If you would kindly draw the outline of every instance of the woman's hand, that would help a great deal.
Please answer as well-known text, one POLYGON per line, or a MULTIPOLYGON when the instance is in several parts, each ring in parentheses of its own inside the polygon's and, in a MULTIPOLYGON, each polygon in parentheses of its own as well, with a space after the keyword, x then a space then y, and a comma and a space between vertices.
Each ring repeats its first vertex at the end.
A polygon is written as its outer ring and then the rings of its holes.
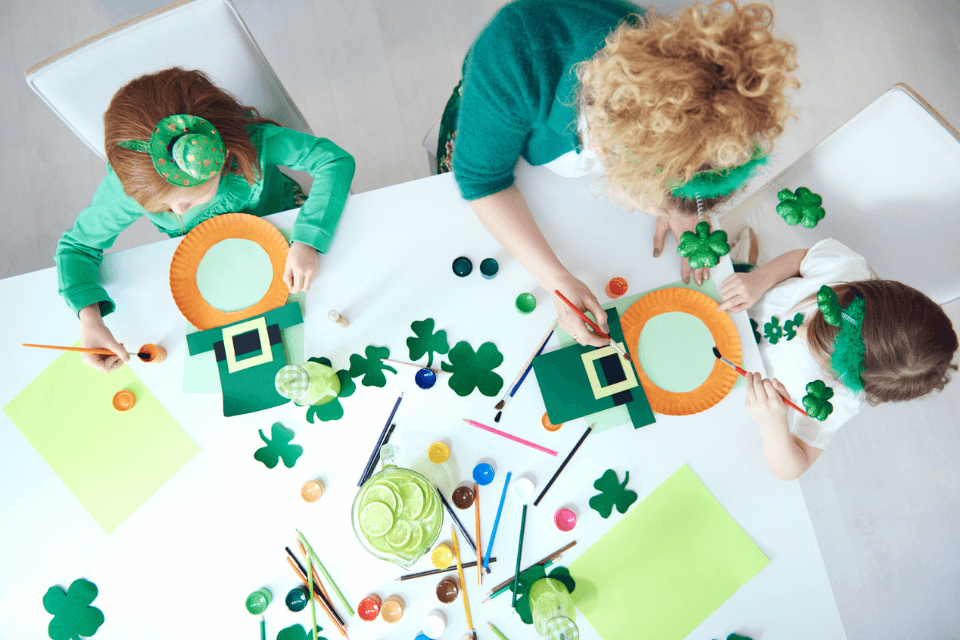
POLYGON ((95 303, 80 310, 81 328, 81 346, 87 348, 99 348, 112 350, 115 355, 106 355, 86 353, 81 354, 81 361, 105 373, 111 372, 122 366, 130 357, 123 345, 117 342, 111 332, 105 325, 100 314, 99 303, 95 303))
POLYGON ((565 302, 553 293, 554 289, 559 291, 574 305, 582 311, 588 311, 596 318, 596 323, 605 333, 609 332, 606 315, 597 298, 584 283, 568 274, 564 279, 552 284, 548 290, 555 304, 559 326, 570 334, 581 345, 589 345, 601 347, 610 343, 595 333, 565 302))
POLYGON ((767 426, 786 422, 787 418, 788 405, 784 403, 783 398, 791 399, 785 387, 777 380, 763 379, 759 373, 746 373, 746 401, 745 406, 748 413, 762 426, 767 426))
POLYGON ((295 241, 291 245, 286 262, 283 279, 288 286, 292 295, 302 291, 308 291, 313 278, 319 270, 319 259, 317 250, 308 245, 295 241))
MULTIPOLYGON (((664 248, 665 238, 668 228, 673 234, 679 244, 682 235, 686 230, 695 233, 695 227, 699 221, 696 216, 688 215, 658 215, 656 225, 654 240, 654 258, 658 257, 664 248)), ((703 284, 705 280, 709 278, 709 268, 701 268, 693 271, 693 277, 698 286, 703 284)), ((691 272, 688 258, 683 257, 681 261, 681 277, 685 283, 689 283, 691 272)))
POLYGON ((716 308, 718 312, 730 311, 736 313, 751 308, 770 287, 761 273, 756 270, 749 273, 736 273, 724 280, 720 291, 723 302, 716 308))

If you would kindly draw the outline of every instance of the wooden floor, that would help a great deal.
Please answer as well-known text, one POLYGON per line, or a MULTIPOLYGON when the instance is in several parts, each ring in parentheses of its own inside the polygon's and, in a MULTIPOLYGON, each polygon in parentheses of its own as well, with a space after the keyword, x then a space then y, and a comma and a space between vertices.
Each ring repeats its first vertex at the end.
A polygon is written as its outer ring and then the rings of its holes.
MULTIPOLYGON (((953 383, 941 396, 910 404, 869 409, 841 431, 829 449, 801 481, 849 639, 960 639, 960 382, 953 383)), ((462 58, 475 35, 503 2, 499 0, 234 0, 252 33, 314 130, 350 151, 359 162, 353 190, 361 192, 430 175, 421 141, 458 79, 462 58)), ((0 278, 50 267, 57 239, 91 198, 105 167, 28 88, 21 75, 26 68, 94 34, 166 4, 163 0, 8 0, 0 4, 0 200, 0 278)), ((802 88, 793 101, 799 112, 778 144, 771 169, 776 173, 900 80, 910 84, 955 126, 960 126, 960 4, 955 0, 776 0, 778 30, 798 44, 802 88)), ((162 239, 144 218, 119 237, 117 249, 162 239)), ((670 0, 657 5, 663 12, 673 11, 686 3, 670 0)), ((960 302, 947 307, 956 326, 960 326, 960 302)))

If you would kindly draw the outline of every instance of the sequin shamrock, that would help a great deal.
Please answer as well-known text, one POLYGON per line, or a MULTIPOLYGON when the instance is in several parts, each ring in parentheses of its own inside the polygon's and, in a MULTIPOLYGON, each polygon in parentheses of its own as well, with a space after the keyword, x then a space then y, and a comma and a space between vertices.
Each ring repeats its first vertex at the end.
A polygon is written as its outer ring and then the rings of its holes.
POLYGON ((625 472, 625 478, 622 484, 618 482, 618 475, 613 469, 609 469, 592 485, 602 493, 593 497, 588 501, 589 506, 598 512, 604 518, 609 518, 615 505, 619 513, 623 514, 639 498, 635 491, 625 489, 629 479, 629 471, 625 472))
POLYGON ((361 385, 368 386, 384 387, 386 383, 386 378, 383 371, 389 371, 396 374, 396 370, 382 362, 382 359, 389 358, 390 352, 388 348, 384 347, 367 346, 365 350, 365 357, 358 354, 353 354, 349 357, 350 362, 349 375, 354 378, 362 376, 361 385))
POLYGON ((802 325, 804 320, 803 314, 797 313, 794 318, 786 320, 783 327, 787 342, 796 337, 797 333, 796 329, 802 325))
POLYGON ((818 307, 827 323, 834 326, 839 326, 843 313, 835 291, 827 285, 823 285, 818 291, 817 296, 817 301, 818 307))
MULTIPOLYGON (((336 398, 322 405, 312 405, 308 407, 306 414, 307 422, 313 424, 316 418, 322 421, 333 421, 342 418, 344 414, 344 409, 339 400, 353 394, 356 389, 356 385, 347 370, 341 369, 336 372, 341 385, 341 389, 336 398)), ((327 358, 309 358, 309 361, 332 367, 331 361, 327 358)))
POLYGON ((556 567, 547 575, 542 565, 535 565, 520 573, 518 582, 515 586, 511 580, 510 589, 517 589, 517 595, 515 609, 524 623, 529 625, 533 622, 529 599, 530 590, 535 583, 544 578, 554 579, 562 583, 571 594, 577 585, 568 568, 562 566, 556 567))
POLYGON ((271 438, 267 439, 261 428, 259 432, 260 438, 267 445, 256 450, 254 457, 257 461, 261 462, 269 469, 275 468, 281 458, 286 468, 292 468, 303 452, 302 446, 290 444, 295 435, 293 431, 284 427, 279 423, 274 423, 271 428, 271 438))
POLYGON ((762 341, 762 337, 758 330, 759 326, 756 320, 751 318, 750 321, 751 326, 756 343, 758 344, 762 341))
POLYGON ((834 395, 834 390, 826 385, 822 380, 816 380, 805 385, 807 394, 802 399, 802 403, 808 416, 817 420, 822 421, 826 419, 833 411, 833 406, 829 401, 834 395))
POLYGON ((806 228, 814 228, 825 216, 825 210, 821 207, 822 199, 820 195, 812 192, 807 187, 799 187, 794 193, 787 189, 780 190, 777 195, 780 202, 776 208, 777 213, 791 226, 799 224, 806 228))
POLYGON ((779 320, 776 316, 772 316, 770 322, 764 323, 764 336, 769 340, 770 344, 777 344, 777 343, 783 335, 783 328, 779 325, 779 320))
POLYGON ((44 609, 54 616, 48 626, 48 635, 53 640, 79 640, 83 637, 93 636, 104 621, 104 615, 98 608, 90 606, 99 593, 96 585, 84 579, 77 579, 71 583, 66 592, 59 586, 51 586, 42 598, 44 609))
POLYGON ((424 356, 428 354, 427 368, 432 367, 434 353, 445 354, 449 351, 445 330, 434 331, 435 322, 431 317, 421 321, 415 321, 411 324, 411 328, 416 335, 406 339, 411 361, 415 362, 424 356))
POLYGON ((441 369, 452 374, 448 381, 448 385, 458 396, 465 397, 477 389, 485 396, 492 397, 497 395, 503 386, 503 377, 493 372, 503 361, 503 356, 492 342, 483 343, 474 353, 473 349, 466 341, 461 341, 452 348, 447 355, 449 363, 445 362, 441 363, 441 369))
POLYGON ((678 250, 679 255, 688 258, 691 267, 697 269, 705 267, 713 267, 717 265, 720 257, 729 253, 730 249, 725 231, 720 230, 711 232, 710 223, 701 220, 696 226, 696 233, 687 231, 682 234, 678 250))
MULTIPOLYGON (((277 635, 277 640, 313 640, 313 634, 311 630, 305 628, 300 624, 295 624, 281 630, 277 635)), ((321 625, 317 625, 316 630, 318 634, 322 629, 321 625)), ((318 640, 325 640, 327 639, 318 635, 318 640)))

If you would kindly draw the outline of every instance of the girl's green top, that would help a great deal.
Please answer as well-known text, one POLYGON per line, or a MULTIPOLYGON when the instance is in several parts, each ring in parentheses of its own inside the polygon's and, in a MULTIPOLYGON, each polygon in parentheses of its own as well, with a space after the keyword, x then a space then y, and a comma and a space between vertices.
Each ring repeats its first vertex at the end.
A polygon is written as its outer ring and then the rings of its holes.
POLYGON ((464 199, 472 200, 504 190, 513 184, 514 167, 521 155, 533 165, 545 164, 570 151, 579 150, 577 96, 579 85, 574 66, 589 59, 604 46, 604 39, 626 18, 636 24, 644 14, 644 9, 624 0, 519 0, 503 7, 479 35, 464 60, 462 94, 454 147, 453 172, 464 199))
POLYGON ((81 211, 73 227, 64 233, 58 244, 55 259, 57 266, 59 291, 74 312, 98 301, 103 317, 115 310, 115 304, 98 281, 98 271, 104 250, 112 246, 118 235, 144 214, 162 231, 173 237, 182 236, 202 222, 222 213, 241 212, 263 216, 294 208, 292 183, 277 169, 278 165, 308 172, 314 180, 309 196, 303 204, 294 224, 291 239, 311 246, 323 253, 328 249, 346 201, 355 169, 354 158, 329 140, 269 124, 248 125, 250 138, 257 150, 261 169, 259 179, 251 186, 242 175, 228 173, 222 176, 216 195, 207 203, 192 208, 182 215, 148 212, 124 192, 121 184, 109 163, 106 167, 107 175, 98 188, 90 206, 81 211))

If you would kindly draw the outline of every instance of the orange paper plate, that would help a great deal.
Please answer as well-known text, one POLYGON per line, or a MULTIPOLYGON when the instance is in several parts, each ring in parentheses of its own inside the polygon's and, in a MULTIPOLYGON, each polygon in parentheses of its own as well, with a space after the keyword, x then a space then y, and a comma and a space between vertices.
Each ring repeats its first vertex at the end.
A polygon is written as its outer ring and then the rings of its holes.
POLYGON ((170 288, 176 305, 185 318, 200 331, 239 321, 274 309, 284 304, 290 291, 282 278, 289 247, 283 235, 272 225, 256 216, 240 213, 229 213, 215 216, 192 229, 183 239, 174 254, 170 268, 170 288), (256 242, 269 256, 272 268, 272 280, 267 292, 259 302, 243 310, 226 313, 213 307, 202 296, 196 282, 197 269, 203 257, 209 249, 220 241, 231 238, 244 239, 256 242))
POLYGON ((698 413, 715 405, 729 393, 736 381, 737 373, 717 359, 713 368, 705 381, 693 391, 680 393, 667 391, 655 385, 641 367, 638 346, 641 333, 647 321, 654 317, 667 312, 683 312, 698 318, 709 330, 717 347, 723 356, 737 364, 742 363, 742 350, 739 335, 731 318, 726 313, 715 311, 718 303, 705 294, 690 289, 678 288, 669 288, 652 292, 637 300, 620 318, 622 330, 640 381, 653 411, 665 415, 688 415, 698 413))

